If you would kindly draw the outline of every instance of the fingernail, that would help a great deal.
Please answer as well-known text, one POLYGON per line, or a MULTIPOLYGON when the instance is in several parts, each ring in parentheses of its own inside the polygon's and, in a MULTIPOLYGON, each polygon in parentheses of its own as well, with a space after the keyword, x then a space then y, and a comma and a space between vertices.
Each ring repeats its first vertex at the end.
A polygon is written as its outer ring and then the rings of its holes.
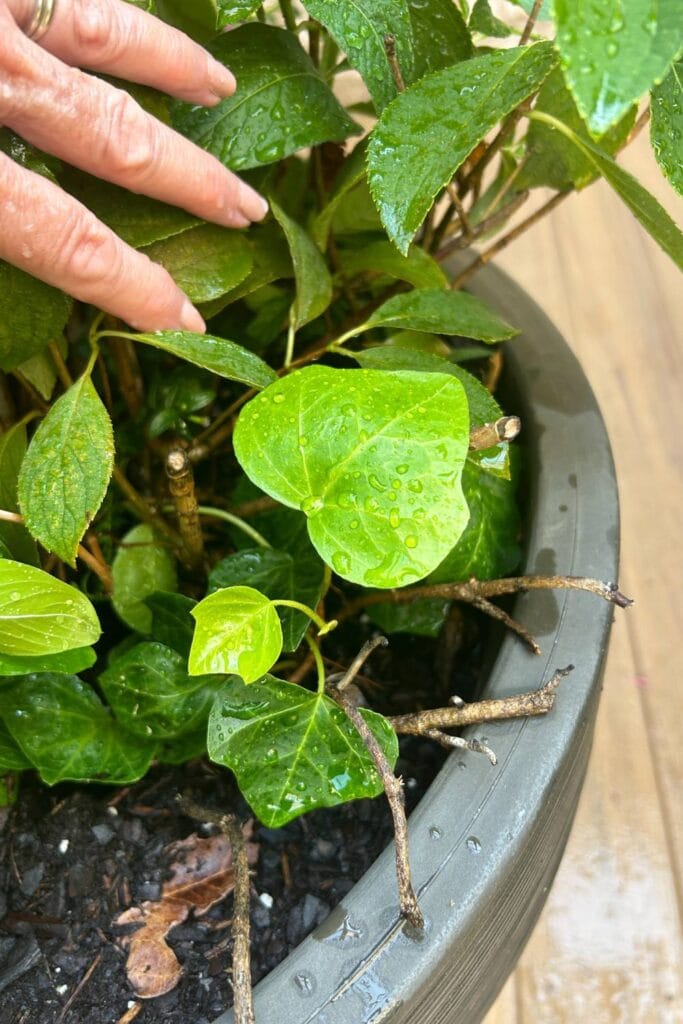
POLYGON ((265 217, 269 210, 269 206, 266 200, 253 189, 245 183, 241 181, 240 190, 240 208, 243 214, 248 217, 252 221, 260 221, 265 217))
POLYGON ((206 330, 206 325, 202 317, 193 305, 186 299, 181 307, 180 318, 180 325, 185 330, 197 333, 204 333, 206 330))
POLYGON ((212 60, 209 69, 209 79, 211 87, 214 93, 221 98, 229 97, 235 92, 237 84, 234 75, 225 67, 217 61, 212 60))

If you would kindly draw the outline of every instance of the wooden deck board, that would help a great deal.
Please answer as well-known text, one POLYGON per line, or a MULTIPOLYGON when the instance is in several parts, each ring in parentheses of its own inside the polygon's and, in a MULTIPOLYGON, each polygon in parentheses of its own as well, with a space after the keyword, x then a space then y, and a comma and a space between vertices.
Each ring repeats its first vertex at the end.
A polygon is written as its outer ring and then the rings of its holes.
MULTIPOLYGON (((617 618, 608 664, 602 706, 588 778, 569 845, 545 911, 513 977, 485 1021, 491 1024, 670 1024, 683 1020, 681 909, 683 873, 683 761, 681 737, 683 693, 681 510, 683 506, 683 279, 668 258, 649 239, 605 183, 569 200, 505 252, 498 263, 535 295, 579 355, 601 405, 613 444, 621 494, 622 522, 622 588, 637 600, 635 606, 617 618)), ((681 205, 657 171, 644 133, 622 160, 681 221, 681 205)))

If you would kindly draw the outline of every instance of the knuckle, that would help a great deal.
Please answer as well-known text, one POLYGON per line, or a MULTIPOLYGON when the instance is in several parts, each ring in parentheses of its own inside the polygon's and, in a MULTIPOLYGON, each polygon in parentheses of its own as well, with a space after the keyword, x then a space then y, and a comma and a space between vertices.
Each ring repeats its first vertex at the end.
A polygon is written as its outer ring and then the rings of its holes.
POLYGON ((128 42, 124 26, 119 19, 117 6, 97 0, 72 0, 72 19, 74 41, 80 53, 87 54, 88 62, 92 67, 108 65, 116 61, 126 49, 128 42))
POLYGON ((118 278, 121 271, 121 256, 108 229, 89 214, 85 209, 78 208, 65 219, 57 248, 56 257, 57 268, 67 279, 76 281, 78 287, 87 289, 104 281, 109 282, 118 278))
POLYGON ((159 135, 154 121, 146 115, 134 100, 126 93, 120 90, 108 90, 107 98, 105 102, 103 159, 109 171, 130 181, 145 180, 158 164, 159 135))
POLYGON ((13 114, 26 106, 27 96, 31 89, 34 77, 33 64, 22 34, 11 27, 3 26, 0 29, 0 122, 10 120, 13 114))

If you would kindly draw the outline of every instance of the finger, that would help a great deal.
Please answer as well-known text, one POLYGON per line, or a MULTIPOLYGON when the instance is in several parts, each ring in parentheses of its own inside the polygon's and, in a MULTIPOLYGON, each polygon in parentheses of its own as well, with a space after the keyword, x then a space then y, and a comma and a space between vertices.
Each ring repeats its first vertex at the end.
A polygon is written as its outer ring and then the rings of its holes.
POLYGON ((266 216, 267 204, 258 194, 213 157, 141 109, 128 93, 64 64, 29 41, 14 27, 0 42, 0 78, 9 84, 0 87, 0 123, 5 123, 32 144, 95 175, 132 190, 181 207, 204 219, 232 227, 243 227, 266 216))
POLYGON ((124 243, 86 208, 47 179, 22 167, 0 153, 0 257, 76 298, 94 305, 125 321, 140 331, 180 329, 202 332, 206 327, 200 315, 164 269, 124 243))
MULTIPOLYGON (((151 86, 190 102, 205 105, 213 105, 235 91, 236 83, 232 73, 183 33, 165 24, 157 18, 121 0, 58 0, 51 25, 40 41, 40 45, 68 64, 92 69, 151 86)), ((9 0, 9 7, 18 26, 23 29, 29 24, 34 8, 34 0, 9 0)))

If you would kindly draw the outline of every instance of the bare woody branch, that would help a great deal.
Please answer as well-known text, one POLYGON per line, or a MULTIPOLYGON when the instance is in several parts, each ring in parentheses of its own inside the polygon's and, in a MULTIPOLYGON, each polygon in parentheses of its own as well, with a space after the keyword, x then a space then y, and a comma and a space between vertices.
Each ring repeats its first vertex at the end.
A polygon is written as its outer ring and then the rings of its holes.
POLYGON ((204 559, 204 544, 195 489, 192 465, 186 452, 179 447, 168 452, 165 465, 169 489, 173 501, 187 563, 191 570, 202 566, 204 559))
POLYGON ((403 92, 405 89, 405 84, 396 51, 396 40, 393 35, 387 34, 384 38, 384 46, 386 54, 398 92, 403 92))
POLYGON ((520 418, 516 416, 505 416, 491 423, 486 423, 470 432, 469 447, 470 451, 485 450, 501 442, 509 442, 515 439, 520 433, 522 424, 520 418))

